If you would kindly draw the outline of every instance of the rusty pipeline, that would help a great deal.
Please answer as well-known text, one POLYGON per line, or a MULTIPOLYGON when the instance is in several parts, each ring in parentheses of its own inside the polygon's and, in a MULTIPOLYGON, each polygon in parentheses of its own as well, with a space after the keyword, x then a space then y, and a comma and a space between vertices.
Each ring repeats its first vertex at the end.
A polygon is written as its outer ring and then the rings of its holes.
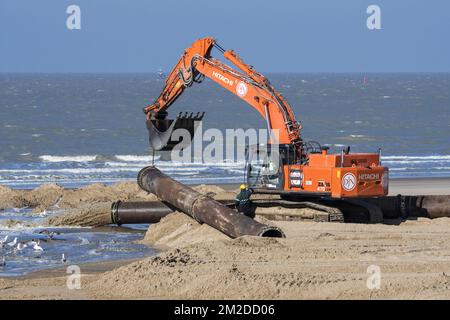
POLYGON ((117 201, 112 203, 111 208, 111 219, 112 223, 120 225, 125 224, 157 223, 165 216, 175 211, 160 201, 142 202, 127 202, 117 201))
MULTIPOLYGON (((365 202, 376 206, 382 211, 383 219, 395 219, 400 218, 405 219, 411 217, 426 217, 431 218, 450 217, 450 195, 441 195, 431 196, 425 195, 408 196, 399 195, 374 198, 360 199, 365 202)), ((160 201, 131 201, 127 202, 117 201, 111 204, 111 222, 119 225, 126 224, 157 223, 165 216, 177 210, 177 208, 167 203, 160 201)), ((340 211, 344 214, 346 222, 369 222, 369 218, 361 212, 362 208, 350 204, 344 205, 347 202, 330 202, 326 201, 322 203, 316 202, 295 201, 277 200, 272 199, 270 200, 254 200, 253 204, 256 208, 256 214, 261 209, 280 206, 288 209, 308 207, 333 214, 340 211)), ((234 208, 234 200, 215 200, 230 209, 234 208)))
POLYGON ((445 217, 450 217, 450 195, 420 195, 408 196, 399 195, 395 196, 390 196, 375 198, 367 198, 362 200, 377 205, 381 210, 385 219, 416 217, 427 217, 432 218, 445 217))
POLYGON ((137 178, 139 186, 144 190, 154 194, 160 198, 166 205, 173 207, 185 213, 201 223, 205 223, 233 238, 245 235, 249 235, 265 237, 285 237, 284 233, 277 227, 266 225, 258 222, 229 208, 217 201, 201 194, 191 188, 176 181, 164 174, 155 167, 150 166, 142 169, 139 173, 137 178))

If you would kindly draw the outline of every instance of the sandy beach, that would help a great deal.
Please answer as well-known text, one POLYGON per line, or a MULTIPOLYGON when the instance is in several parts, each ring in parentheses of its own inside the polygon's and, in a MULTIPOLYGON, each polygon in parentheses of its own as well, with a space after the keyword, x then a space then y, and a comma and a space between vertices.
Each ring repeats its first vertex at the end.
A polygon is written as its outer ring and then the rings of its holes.
MULTIPOLYGON (((144 259, 113 261, 81 265, 81 290, 68 290, 66 267, 36 272, 17 278, 0 278, 0 299, 174 299, 412 299, 450 299, 450 218, 417 218, 404 221, 394 220, 379 224, 334 223, 302 221, 271 221, 259 216, 255 219, 281 227, 287 238, 262 238, 246 236, 233 239, 206 225, 202 225, 184 214, 175 212, 150 227, 141 243, 158 248, 161 253, 144 259), (379 288, 370 287, 372 270, 379 270, 379 288)), ((93 185, 79 189, 67 190, 54 185, 46 185, 32 191, 12 190, 4 187, 0 188, 0 207, 5 208, 26 203, 40 210, 49 206, 58 200, 62 208, 77 209, 91 219, 102 219, 102 212, 112 200, 155 200, 154 196, 140 191, 134 183, 122 183, 111 186, 93 185), (98 210, 99 214, 92 215, 92 210, 98 210)), ((450 179, 391 180, 390 194, 449 194, 450 179)), ((234 185, 218 186, 195 186, 202 193, 213 192, 216 199, 231 198, 236 190, 234 185)), ((73 224, 82 221, 49 219, 52 224, 73 224)))

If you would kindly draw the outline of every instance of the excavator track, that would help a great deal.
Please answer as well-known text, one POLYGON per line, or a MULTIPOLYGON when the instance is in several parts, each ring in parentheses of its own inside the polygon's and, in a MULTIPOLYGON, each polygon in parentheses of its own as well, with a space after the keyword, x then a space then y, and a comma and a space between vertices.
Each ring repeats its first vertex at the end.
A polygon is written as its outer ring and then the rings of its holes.
POLYGON ((335 207, 323 204, 310 201, 303 201, 299 202, 291 201, 280 199, 261 199, 259 200, 253 200, 252 202, 256 209, 257 214, 261 215, 272 216, 280 216, 285 215, 286 217, 290 217, 290 219, 301 218, 305 218, 305 215, 303 215, 294 209, 311 209, 308 211, 312 211, 316 212, 312 216, 313 220, 319 222, 344 222, 344 215, 340 209, 335 207), (270 212, 265 214, 261 208, 269 209, 275 207, 282 207, 284 212, 283 214, 271 214, 270 212))

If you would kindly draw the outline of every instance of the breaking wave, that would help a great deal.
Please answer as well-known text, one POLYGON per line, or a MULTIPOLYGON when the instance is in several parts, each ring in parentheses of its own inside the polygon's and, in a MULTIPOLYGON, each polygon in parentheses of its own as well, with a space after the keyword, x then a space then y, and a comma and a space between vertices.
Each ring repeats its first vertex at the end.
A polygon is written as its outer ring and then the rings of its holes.
POLYGON ((48 162, 88 162, 95 161, 97 157, 97 155, 85 155, 65 156, 56 156, 46 155, 42 155, 38 157, 43 161, 48 162))
MULTIPOLYGON (((153 160, 153 156, 143 155, 117 155, 113 156, 118 160, 120 161, 131 162, 145 162, 145 161, 149 162, 153 160)), ((155 159, 156 160, 160 158, 159 156, 155 156, 154 160, 155 159)))

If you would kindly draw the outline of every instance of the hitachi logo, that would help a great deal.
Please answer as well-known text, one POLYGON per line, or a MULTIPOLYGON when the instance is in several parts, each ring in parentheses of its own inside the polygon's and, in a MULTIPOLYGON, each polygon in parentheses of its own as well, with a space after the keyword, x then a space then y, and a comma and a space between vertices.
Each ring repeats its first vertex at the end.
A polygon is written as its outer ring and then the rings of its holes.
POLYGON ((234 83, 235 82, 227 78, 221 74, 218 73, 214 71, 212 74, 212 75, 220 80, 225 83, 231 86, 233 86, 234 83))
POLYGON ((360 174, 359 176, 359 180, 379 180, 380 178, 380 174, 378 173, 373 173, 369 174, 360 174))

